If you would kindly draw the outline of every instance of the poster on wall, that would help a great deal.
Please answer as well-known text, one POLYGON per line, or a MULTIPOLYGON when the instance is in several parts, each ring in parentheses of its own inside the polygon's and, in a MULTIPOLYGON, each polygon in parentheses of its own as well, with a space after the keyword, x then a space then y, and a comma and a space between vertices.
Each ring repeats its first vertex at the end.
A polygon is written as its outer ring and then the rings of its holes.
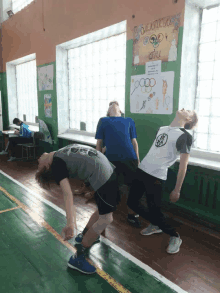
POLYGON ((169 61, 176 61, 177 56, 177 52, 178 36, 181 14, 181 13, 175 15, 159 19, 145 25, 141 25, 134 27, 133 50, 133 65, 143 65, 147 62, 156 60, 169 61))
POLYGON ((44 97, 44 104, 45 116, 51 118, 52 118, 52 103, 51 94, 45 94, 44 97))
POLYGON ((162 85, 162 99, 160 105, 158 105, 158 109, 161 113, 162 114, 172 114, 173 112, 173 97, 174 79, 174 71, 170 71, 168 72, 163 72, 161 73, 162 85))
POLYGON ((172 114, 173 110, 173 95, 174 75, 174 72, 162 72, 161 75, 152 77, 151 75, 145 75, 147 74, 131 76, 130 99, 130 109, 131 113, 158 114, 172 114))
POLYGON ((45 66, 38 68, 38 77, 39 91, 52 90, 53 90, 53 65, 49 65, 45 66))

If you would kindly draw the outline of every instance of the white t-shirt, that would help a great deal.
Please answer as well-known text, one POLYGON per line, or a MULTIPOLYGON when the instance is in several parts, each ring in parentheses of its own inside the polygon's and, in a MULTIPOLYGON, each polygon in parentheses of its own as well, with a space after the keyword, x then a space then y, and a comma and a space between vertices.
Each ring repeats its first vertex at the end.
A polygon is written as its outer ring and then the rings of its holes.
POLYGON ((167 176, 168 168, 174 164, 182 152, 183 153, 190 153, 192 142, 192 135, 188 131, 183 128, 166 126, 159 128, 153 144, 148 153, 141 162, 138 168, 151 175, 162 180, 166 180, 167 176))

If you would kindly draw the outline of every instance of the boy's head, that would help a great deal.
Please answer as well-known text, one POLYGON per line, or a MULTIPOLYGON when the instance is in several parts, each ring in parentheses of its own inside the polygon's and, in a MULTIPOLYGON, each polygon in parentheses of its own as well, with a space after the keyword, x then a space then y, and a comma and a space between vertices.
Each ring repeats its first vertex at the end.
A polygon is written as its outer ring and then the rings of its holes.
POLYGON ((182 110, 178 110, 176 114, 177 117, 185 122, 184 127, 186 129, 191 130, 195 128, 197 126, 198 122, 198 116, 196 112, 195 111, 187 110, 186 110, 183 108, 182 110))
POLYGON ((17 118, 14 118, 13 123, 14 124, 16 124, 17 126, 21 126, 19 125, 23 122, 19 119, 17 118))
POLYGON ((109 109, 108 107, 107 115, 108 117, 113 115, 114 114, 115 116, 115 113, 122 114, 122 113, 119 107, 119 103, 116 101, 111 101, 109 104, 109 109))
POLYGON ((49 159, 48 153, 43 153, 39 159, 38 160, 38 170, 35 176, 35 178, 40 185, 42 187, 45 189, 49 189, 50 187, 50 183, 53 178, 51 169, 51 165, 49 159))

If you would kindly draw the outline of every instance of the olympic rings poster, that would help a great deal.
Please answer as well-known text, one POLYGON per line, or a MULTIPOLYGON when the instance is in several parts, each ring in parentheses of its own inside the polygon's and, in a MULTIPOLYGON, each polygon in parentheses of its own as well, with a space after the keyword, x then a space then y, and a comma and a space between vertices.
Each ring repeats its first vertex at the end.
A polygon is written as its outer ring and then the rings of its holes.
POLYGON ((146 62, 158 60, 167 61, 176 61, 177 57, 177 52, 178 36, 181 14, 181 13, 173 16, 165 17, 161 19, 156 20, 146 25, 141 24, 141 25, 134 27, 133 48, 133 65, 144 65, 146 62))
POLYGON ((153 77, 149 75, 144 74, 140 75, 131 76, 130 97, 130 113, 159 114, 172 114, 173 110, 173 94, 174 76, 174 72, 172 71, 170 72, 162 72, 160 76, 155 76, 153 77))

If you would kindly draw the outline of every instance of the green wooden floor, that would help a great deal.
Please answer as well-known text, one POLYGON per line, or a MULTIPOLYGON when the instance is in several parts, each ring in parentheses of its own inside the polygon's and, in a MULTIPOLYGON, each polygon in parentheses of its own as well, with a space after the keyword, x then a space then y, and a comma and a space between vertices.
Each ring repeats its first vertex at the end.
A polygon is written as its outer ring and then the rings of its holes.
MULTIPOLYGON (((91 292, 104 292, 108 293, 113 292, 117 292, 107 281, 97 274, 89 276, 67 268, 67 263, 72 253, 69 249, 53 236, 46 228, 42 227, 36 222, 24 211, 20 208, 0 213, 0 292, 8 293, 13 292, 31 293, 38 292, 42 293, 47 292, 78 292, 82 293, 91 292)), ((163 283, 152 276, 115 250, 101 242, 93 246, 90 251, 89 258, 104 271, 112 277, 125 288, 131 292, 137 293, 144 292, 156 293, 161 292, 165 293, 176 292, 163 283)), ((35 197, 22 187, 0 173, 0 186, 4 188, 10 194, 44 218, 47 223, 59 233, 60 233, 65 224, 65 216, 35 197)), ((4 192, 0 191, 0 211, 16 207, 16 204, 8 198, 4 192)), ((69 243, 74 244, 74 240, 70 240, 69 243)))

